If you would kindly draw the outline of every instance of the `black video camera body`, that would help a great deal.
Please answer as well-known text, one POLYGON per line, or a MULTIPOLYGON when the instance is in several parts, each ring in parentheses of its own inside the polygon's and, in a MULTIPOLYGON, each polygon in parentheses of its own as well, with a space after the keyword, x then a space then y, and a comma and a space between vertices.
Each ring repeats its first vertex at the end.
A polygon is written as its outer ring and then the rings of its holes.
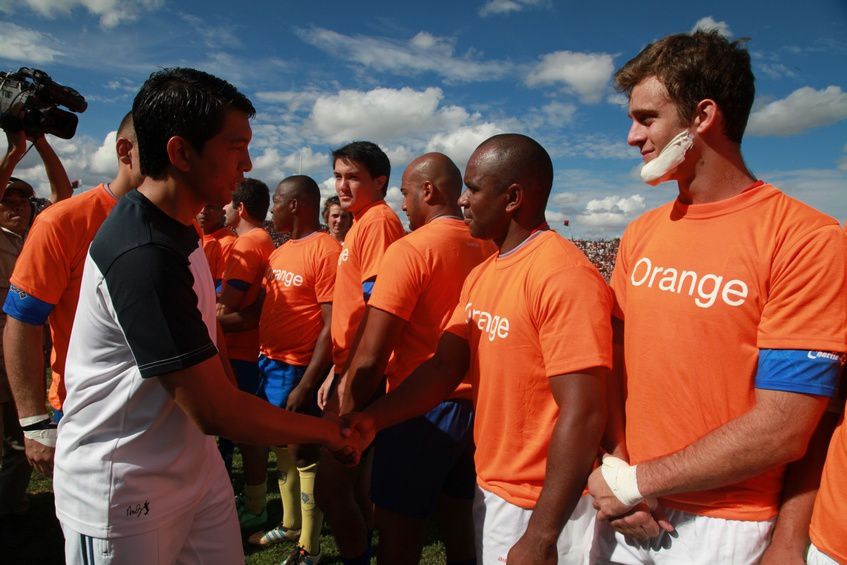
POLYGON ((0 72, 0 128, 9 131, 23 130, 29 137, 36 137, 48 133, 64 139, 70 139, 74 136, 79 119, 75 114, 58 108, 58 105, 64 106, 73 112, 81 113, 87 109, 87 102, 76 90, 56 83, 43 71, 23 67, 14 73, 0 72))

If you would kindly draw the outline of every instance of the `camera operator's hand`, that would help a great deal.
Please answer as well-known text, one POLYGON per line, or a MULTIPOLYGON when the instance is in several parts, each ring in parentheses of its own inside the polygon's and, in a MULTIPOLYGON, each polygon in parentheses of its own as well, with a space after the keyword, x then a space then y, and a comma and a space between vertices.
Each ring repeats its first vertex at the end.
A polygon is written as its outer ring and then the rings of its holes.
POLYGON ((5 155, 0 163, 0 198, 4 192, 15 168, 26 152, 26 146, 27 142, 24 130, 12 131, 6 131, 7 143, 7 150, 5 155))

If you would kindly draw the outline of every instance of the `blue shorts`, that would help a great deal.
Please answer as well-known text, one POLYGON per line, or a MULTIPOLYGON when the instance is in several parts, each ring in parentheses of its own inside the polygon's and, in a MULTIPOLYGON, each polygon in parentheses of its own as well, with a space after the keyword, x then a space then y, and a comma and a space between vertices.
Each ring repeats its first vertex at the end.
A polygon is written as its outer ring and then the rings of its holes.
POLYGON ((433 512, 440 492, 455 498, 473 500, 477 478, 474 465, 473 420, 473 403, 468 400, 445 400, 426 414, 381 431, 376 438, 371 487, 371 498, 375 505, 402 515, 423 519, 433 512))
MULTIPOLYGON (((273 405, 281 408, 285 408, 289 395, 301 381, 307 366, 295 366, 260 355, 258 361, 258 367, 259 383, 257 396, 266 400, 273 405)), ((317 406, 316 391, 303 413, 320 416, 321 412, 317 406)))
POLYGON ((247 361, 235 359, 231 359, 230 362, 235 375, 238 387, 241 391, 249 393, 254 395, 258 395, 259 383, 259 375, 256 362, 247 361))

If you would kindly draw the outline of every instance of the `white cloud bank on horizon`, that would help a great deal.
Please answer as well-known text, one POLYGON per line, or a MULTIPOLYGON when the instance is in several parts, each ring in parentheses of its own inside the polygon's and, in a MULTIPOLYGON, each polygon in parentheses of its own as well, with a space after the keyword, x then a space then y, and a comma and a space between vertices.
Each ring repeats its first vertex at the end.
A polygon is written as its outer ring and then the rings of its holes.
POLYGON ((847 94, 837 86, 829 86, 819 91, 807 86, 796 90, 784 99, 773 101, 753 111, 749 119, 747 134, 757 136, 786 136, 798 134, 813 128, 832 124, 847 118, 847 94))

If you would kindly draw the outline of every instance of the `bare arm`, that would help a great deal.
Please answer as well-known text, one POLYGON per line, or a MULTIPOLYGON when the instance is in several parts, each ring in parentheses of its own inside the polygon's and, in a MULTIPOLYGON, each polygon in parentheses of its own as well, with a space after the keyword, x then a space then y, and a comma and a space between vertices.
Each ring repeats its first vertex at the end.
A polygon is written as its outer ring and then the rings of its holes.
POLYGON ((48 142, 45 136, 42 135, 34 139, 34 145, 40 156, 44 164, 51 189, 49 200, 54 203, 68 198, 72 195, 73 189, 65 169, 58 156, 48 142))
MULTIPOLYGON (((636 471, 638 489, 644 498, 656 498, 680 492, 701 491, 739 482, 779 465, 788 463, 802 457, 826 405, 826 398, 796 393, 756 389, 756 403, 752 409, 711 432, 685 448, 669 455, 639 464, 636 471)), ((618 516, 629 510, 605 485, 605 481, 593 475, 590 484, 602 519, 618 516)))
POLYGON ((557 376, 550 379, 550 387, 554 398, 561 411, 552 434, 548 451, 544 485, 525 532, 508 554, 507 561, 521 563, 558 563, 557 541, 562 529, 569 518, 579 500, 596 456, 604 429, 606 417, 606 401, 605 382, 608 371, 604 368, 593 368, 583 372, 557 376))
POLYGON ((265 296, 264 290, 261 290, 257 298, 253 303, 241 310, 235 310, 240 301, 244 293, 227 285, 218 299, 218 320, 222 327, 228 332, 236 332, 252 330, 258 327, 265 296))
POLYGON ((345 385, 342 389, 345 395, 341 400, 341 414, 357 409, 361 409, 367 401, 371 399, 383 376, 398 335, 406 325, 406 321, 392 314, 369 306, 364 321, 364 329, 360 334, 349 368, 344 376, 345 385))
POLYGON ((839 419, 839 413, 829 411, 824 413, 810 442, 806 453, 803 458, 788 465, 785 474, 782 501, 770 544, 761 561, 762 565, 785 565, 793 563, 799 565, 805 562, 805 552, 810 542, 809 529, 814 502, 819 485, 830 439, 839 419))
POLYGON ((324 443, 333 451, 344 448, 347 442, 341 436, 338 424, 329 420, 288 412, 276 407, 257 397, 239 390, 227 379, 221 359, 216 355, 194 366, 158 377, 162 384, 180 407, 198 426, 205 434, 225 436, 235 441, 255 445, 276 445, 292 443, 324 443))
MULTIPOLYGON (((7 315, 3 339, 3 350, 7 375, 19 417, 23 418, 47 414, 43 356, 42 352, 43 336, 43 326, 28 324, 7 315)), ((25 436, 25 449, 27 458, 32 466, 42 474, 51 475, 55 448, 25 436)))
POLYGON ((290 394, 286 406, 286 410, 298 411, 305 405, 308 399, 313 398, 322 377, 326 375, 331 363, 331 354, 332 348, 330 331, 331 329, 332 303, 320 303, 322 321, 323 325, 316 341, 312 356, 300 382, 290 394))
POLYGON ((26 134, 22 131, 6 131, 7 143, 7 150, 0 165, 0 198, 1 198, 13 173, 15 168, 26 152, 26 134))

